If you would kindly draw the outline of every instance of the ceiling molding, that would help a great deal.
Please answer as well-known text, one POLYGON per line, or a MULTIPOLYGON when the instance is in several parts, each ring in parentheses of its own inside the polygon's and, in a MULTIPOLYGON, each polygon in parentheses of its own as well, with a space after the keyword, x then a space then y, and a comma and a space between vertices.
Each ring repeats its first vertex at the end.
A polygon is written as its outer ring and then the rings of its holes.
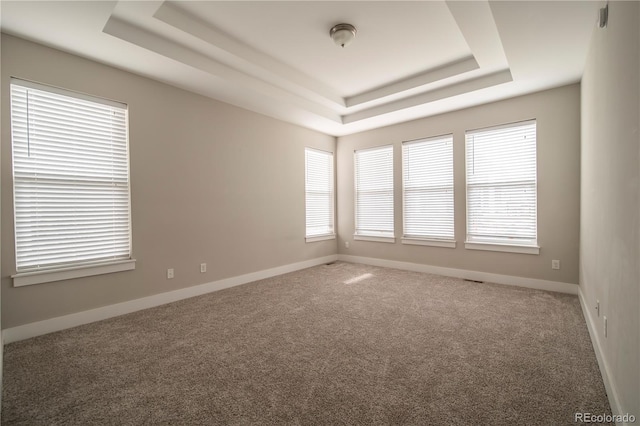
POLYGON ((512 81, 511 73, 508 69, 487 75, 468 80, 452 85, 437 89, 376 107, 351 114, 342 117, 342 123, 347 124, 352 123, 385 114, 429 103, 463 94, 472 92, 510 82, 512 81))
POLYGON ((345 101, 347 107, 351 107, 384 98, 393 95, 399 94, 408 90, 413 89, 471 71, 479 69, 479 65, 473 56, 454 62, 419 74, 363 93, 346 98, 345 101))

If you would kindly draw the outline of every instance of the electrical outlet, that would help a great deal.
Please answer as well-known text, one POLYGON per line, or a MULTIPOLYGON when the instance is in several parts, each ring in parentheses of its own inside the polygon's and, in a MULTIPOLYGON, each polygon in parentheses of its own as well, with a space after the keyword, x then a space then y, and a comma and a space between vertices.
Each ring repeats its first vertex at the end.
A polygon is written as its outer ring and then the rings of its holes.
POLYGON ((172 268, 168 269, 167 270, 167 279, 173 279, 174 277, 174 269, 172 268))
POLYGON ((608 324, 607 317, 605 316, 603 317, 604 323, 604 337, 606 338, 608 335, 608 324))
POLYGON ((596 307, 595 307, 597 314, 598 318, 600 315, 600 304, 599 300, 596 300, 596 307))
POLYGON ((552 260, 552 269, 557 270, 561 269, 560 268, 560 260, 552 260))
POLYGON ((201 273, 205 273, 207 270, 207 264, 205 263, 201 263, 200 266, 200 271, 201 273))
POLYGON ((345 248, 349 249, 348 248, 350 247, 350 243, 347 241, 345 241, 345 248))

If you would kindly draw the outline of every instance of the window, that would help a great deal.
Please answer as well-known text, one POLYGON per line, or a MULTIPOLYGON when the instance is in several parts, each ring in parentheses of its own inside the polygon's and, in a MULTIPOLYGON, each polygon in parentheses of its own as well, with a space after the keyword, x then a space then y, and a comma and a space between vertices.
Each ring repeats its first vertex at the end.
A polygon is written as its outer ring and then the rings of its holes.
POLYGON ((394 235, 394 206, 393 175, 393 145, 355 151, 355 178, 356 204, 355 208, 356 214, 355 220, 356 230, 354 239, 385 242, 395 242, 394 235))
POLYGON ((125 270, 134 268, 134 262, 131 258, 131 241, 127 117, 126 105, 65 91, 20 80, 11 79, 11 108, 16 264, 17 273, 14 277, 14 285, 18 286, 125 270))
POLYGON ((403 143, 403 202, 404 230, 403 243, 407 244, 430 245, 454 248, 454 186, 453 163, 453 139, 452 135, 437 137, 403 143))
POLYGON ((537 197, 536 160, 536 120, 466 132, 467 224, 466 248, 538 254, 537 239, 537 197))
POLYGON ((306 241, 309 242, 330 239, 335 239, 334 226, 334 181, 333 164, 334 162, 332 153, 306 148, 305 151, 305 157, 306 219, 306 241))

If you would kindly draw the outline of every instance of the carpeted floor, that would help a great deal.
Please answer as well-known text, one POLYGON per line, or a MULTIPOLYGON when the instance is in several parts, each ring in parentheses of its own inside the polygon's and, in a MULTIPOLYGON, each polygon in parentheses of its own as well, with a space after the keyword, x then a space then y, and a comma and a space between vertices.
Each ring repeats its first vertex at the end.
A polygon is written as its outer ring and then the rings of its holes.
POLYGON ((96 323, 11 344, 5 347, 2 423, 28 425, 298 424, 357 425, 380 424, 448 425, 552 425, 573 424, 574 412, 611 413, 578 299, 574 296, 491 284, 480 284, 446 277, 339 262, 304 270, 96 323))

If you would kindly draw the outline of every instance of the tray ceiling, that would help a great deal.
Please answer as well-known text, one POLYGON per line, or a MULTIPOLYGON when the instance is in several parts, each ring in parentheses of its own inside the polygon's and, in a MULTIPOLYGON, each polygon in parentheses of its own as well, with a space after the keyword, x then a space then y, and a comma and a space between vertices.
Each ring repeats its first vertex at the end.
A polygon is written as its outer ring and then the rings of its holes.
POLYGON ((580 80, 600 3, 588 1, 555 2, 365 1, 346 2, 320 1, 220 1, 22 2, 1 1, 1 30, 6 32, 155 79, 247 109, 337 136, 361 131, 573 83, 580 80), (342 21, 352 24, 359 30, 354 41, 344 49, 336 46, 329 37, 329 28, 342 21))

